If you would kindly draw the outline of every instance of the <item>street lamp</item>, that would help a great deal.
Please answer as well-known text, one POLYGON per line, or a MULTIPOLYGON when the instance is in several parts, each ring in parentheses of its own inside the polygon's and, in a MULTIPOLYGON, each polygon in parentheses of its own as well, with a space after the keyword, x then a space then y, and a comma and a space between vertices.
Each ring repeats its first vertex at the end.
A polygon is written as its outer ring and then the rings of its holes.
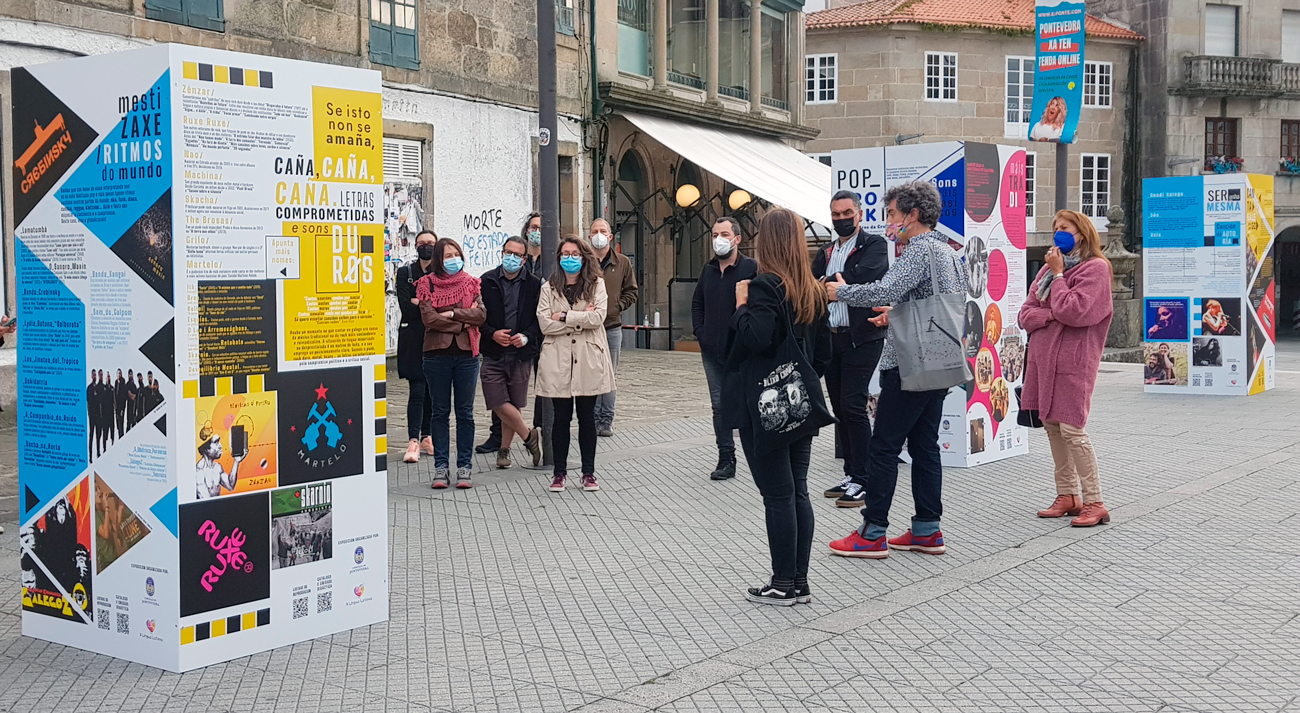
POLYGON ((678 206, 682 208, 686 208, 695 205, 700 199, 701 193, 699 188, 691 184, 684 184, 677 189, 675 196, 675 200, 678 206))
POLYGON ((728 205, 734 211, 740 210, 746 206, 752 201, 752 197, 748 192, 741 189, 737 189, 732 192, 728 198, 728 205))
POLYGON ((895 140, 896 145, 900 145, 908 141, 924 137, 925 133, 907 134, 900 134, 902 133, 896 135, 895 140))

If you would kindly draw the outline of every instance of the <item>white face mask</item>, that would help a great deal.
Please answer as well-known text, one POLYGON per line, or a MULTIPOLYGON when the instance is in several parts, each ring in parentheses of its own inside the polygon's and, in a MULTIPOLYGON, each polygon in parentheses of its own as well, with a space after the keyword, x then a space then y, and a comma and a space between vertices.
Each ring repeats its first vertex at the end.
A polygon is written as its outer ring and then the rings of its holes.
POLYGON ((734 250, 731 240, 725 237, 720 236, 713 238, 713 249, 716 255, 720 257, 726 257, 734 250))
POLYGON ((596 250, 601 250, 607 247, 610 243, 610 235, 603 233, 592 233, 589 238, 592 245, 596 250))

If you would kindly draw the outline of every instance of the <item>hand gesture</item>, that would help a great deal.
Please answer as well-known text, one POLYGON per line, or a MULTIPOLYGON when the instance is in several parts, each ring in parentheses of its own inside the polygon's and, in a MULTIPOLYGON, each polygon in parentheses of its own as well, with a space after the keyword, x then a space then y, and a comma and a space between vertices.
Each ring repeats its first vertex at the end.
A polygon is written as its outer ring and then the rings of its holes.
POLYGON ((747 304, 748 294, 748 289, 750 280, 744 280, 737 282, 735 290, 737 307, 747 304))
POLYGON ((881 328, 888 327, 889 323, 889 311, 893 308, 890 306, 879 306, 872 309, 880 314, 867 320, 874 325, 881 328))
POLYGON ((1045 258, 1045 262, 1054 274, 1061 274, 1064 270, 1064 259, 1059 247, 1053 247, 1047 251, 1045 258))
POLYGON ((556 312, 551 315, 551 321, 561 322, 565 321, 565 314, 562 312, 556 312))
POLYGON ((598 308, 597 307, 594 303, 589 303, 585 309, 585 311, 590 312, 594 311, 598 308))
POLYGON ((525 344, 525 337, 521 334, 515 334, 509 337, 509 344, 517 348, 522 348, 525 344))
POLYGON ((827 291, 827 299, 831 302, 837 301, 837 294, 838 288, 847 284, 844 280, 841 273, 836 273, 833 279, 826 279, 824 283, 827 291))
POLYGON ((492 333, 492 340, 502 347, 510 346, 512 342, 512 338, 509 330, 505 329, 497 330, 492 333))

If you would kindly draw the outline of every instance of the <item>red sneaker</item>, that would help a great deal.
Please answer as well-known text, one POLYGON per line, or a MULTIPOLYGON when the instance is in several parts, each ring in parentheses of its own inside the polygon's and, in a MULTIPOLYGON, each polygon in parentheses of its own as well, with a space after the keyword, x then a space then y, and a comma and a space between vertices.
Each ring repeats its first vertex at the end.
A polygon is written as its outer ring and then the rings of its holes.
POLYGON ((943 555, 946 551, 942 532, 938 531, 927 537, 915 537, 910 529, 903 535, 890 539, 888 543, 889 547, 904 551, 914 551, 934 555, 943 555))
POLYGON ((883 536, 875 540, 866 540, 856 530, 843 539, 832 541, 829 546, 833 555, 848 557, 881 559, 889 557, 889 544, 883 536))

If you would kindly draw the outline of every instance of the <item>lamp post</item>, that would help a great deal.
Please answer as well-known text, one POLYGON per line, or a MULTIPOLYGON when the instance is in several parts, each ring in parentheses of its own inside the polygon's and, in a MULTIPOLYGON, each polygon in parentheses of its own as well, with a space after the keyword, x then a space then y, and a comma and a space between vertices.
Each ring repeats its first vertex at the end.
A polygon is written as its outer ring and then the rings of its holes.
POLYGON ((547 278, 554 267, 558 241, 559 196, 558 175, 558 149, 556 137, 557 122, 556 105, 556 51, 555 0, 537 0, 539 118, 539 205, 542 223, 541 275, 547 278))

